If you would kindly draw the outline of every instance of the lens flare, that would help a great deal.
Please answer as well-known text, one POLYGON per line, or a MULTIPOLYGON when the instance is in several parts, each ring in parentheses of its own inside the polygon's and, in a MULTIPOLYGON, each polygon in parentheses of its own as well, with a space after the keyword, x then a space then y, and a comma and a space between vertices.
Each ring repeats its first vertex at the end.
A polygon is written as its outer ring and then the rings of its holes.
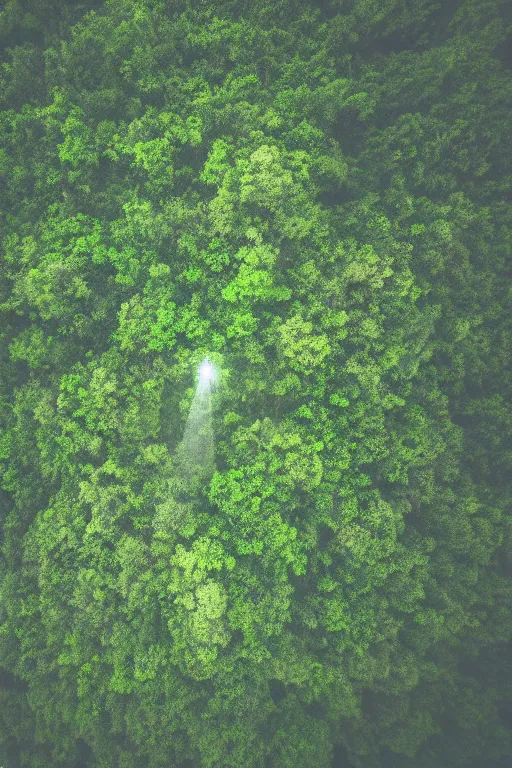
POLYGON ((215 380, 215 370, 209 358, 204 358, 199 367, 199 378, 186 423, 182 441, 177 448, 177 455, 185 481, 193 488, 196 481, 212 476, 215 471, 215 457, 212 412, 212 389, 211 382, 215 380))
POLYGON ((201 363, 199 374, 200 376, 200 380, 204 382, 208 382, 212 380, 214 375, 213 367, 209 360, 207 359, 201 363))

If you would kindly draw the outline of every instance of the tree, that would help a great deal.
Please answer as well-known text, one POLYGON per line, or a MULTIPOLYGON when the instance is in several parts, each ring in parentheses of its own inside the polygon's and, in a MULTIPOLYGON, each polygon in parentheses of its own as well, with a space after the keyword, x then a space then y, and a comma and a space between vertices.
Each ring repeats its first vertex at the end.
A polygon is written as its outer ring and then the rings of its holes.
POLYGON ((158 0, 57 3, 52 0, 8 0, 0 15, 0 765, 33 768, 191 768, 328 768, 339 753, 354 768, 449 768, 512 754, 506 722, 510 708, 511 569, 510 478, 510 279, 511 80, 504 51, 512 21, 505 2, 481 0, 448 3, 359 0, 185 3, 180 6, 158 0), (216 472, 188 483, 178 457, 200 363, 208 355, 220 373, 212 398, 216 472))

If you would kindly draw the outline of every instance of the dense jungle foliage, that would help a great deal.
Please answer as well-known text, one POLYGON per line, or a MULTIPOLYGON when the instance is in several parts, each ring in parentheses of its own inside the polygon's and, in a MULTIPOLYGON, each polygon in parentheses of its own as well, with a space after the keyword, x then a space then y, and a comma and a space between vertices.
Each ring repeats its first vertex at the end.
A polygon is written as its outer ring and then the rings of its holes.
POLYGON ((512 753, 511 294, 512 200, 512 3, 501 0, 90 0, 6 0, 0 10, 0 765, 9 768, 436 768, 501 766, 512 753), (185 483, 176 461, 200 360, 207 354, 221 373, 214 399, 216 470, 205 482, 185 483))

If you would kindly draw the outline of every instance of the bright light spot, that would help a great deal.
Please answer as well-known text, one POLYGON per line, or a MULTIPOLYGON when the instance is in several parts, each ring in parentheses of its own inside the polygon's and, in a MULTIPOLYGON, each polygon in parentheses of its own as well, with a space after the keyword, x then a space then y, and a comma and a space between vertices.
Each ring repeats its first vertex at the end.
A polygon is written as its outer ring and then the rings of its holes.
POLYGON ((200 378, 202 382, 212 381, 214 373, 212 364, 208 360, 204 360, 200 367, 200 378))

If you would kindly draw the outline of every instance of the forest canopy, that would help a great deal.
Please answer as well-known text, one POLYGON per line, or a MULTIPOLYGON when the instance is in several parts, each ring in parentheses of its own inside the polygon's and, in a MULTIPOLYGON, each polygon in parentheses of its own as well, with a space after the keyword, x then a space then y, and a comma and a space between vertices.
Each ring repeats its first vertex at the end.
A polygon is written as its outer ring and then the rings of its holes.
POLYGON ((512 755, 512 608, 511 209, 512 7, 508 0, 106 0, 8 0, 0 4, 0 766, 8 768, 489 768, 512 755), (186 480, 176 456, 193 398, 198 365, 207 356, 220 374, 211 399, 216 464, 206 480, 186 480))

